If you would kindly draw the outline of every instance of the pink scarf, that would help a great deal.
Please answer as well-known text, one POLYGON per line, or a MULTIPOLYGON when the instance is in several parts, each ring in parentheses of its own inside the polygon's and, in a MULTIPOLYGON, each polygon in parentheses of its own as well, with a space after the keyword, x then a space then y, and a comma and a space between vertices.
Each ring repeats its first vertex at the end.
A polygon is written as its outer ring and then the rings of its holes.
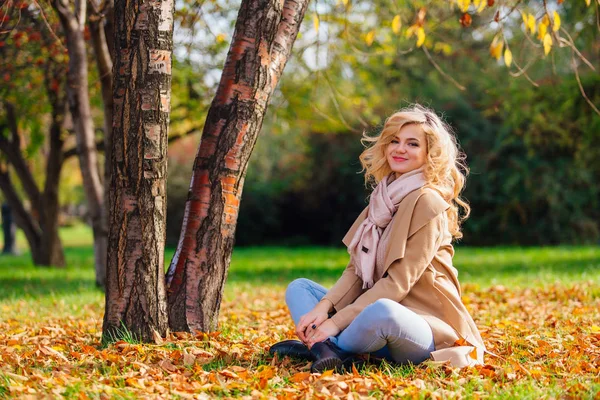
POLYGON ((363 281, 363 289, 373 287, 374 280, 378 280, 383 275, 385 266, 377 261, 378 246, 384 244, 379 242, 383 232, 390 222, 398 208, 399 203, 411 192, 422 187, 425 183, 422 168, 403 174, 392 182, 394 174, 390 174, 379 183, 371 195, 366 218, 358 228, 348 247, 348 251, 355 268, 356 273, 363 281))

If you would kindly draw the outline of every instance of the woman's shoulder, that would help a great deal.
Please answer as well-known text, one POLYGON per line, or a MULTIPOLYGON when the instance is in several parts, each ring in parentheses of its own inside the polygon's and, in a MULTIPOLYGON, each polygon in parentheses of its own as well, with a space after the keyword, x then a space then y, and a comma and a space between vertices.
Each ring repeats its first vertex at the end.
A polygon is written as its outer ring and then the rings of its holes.
POLYGON ((438 217, 443 218, 446 211, 450 206, 443 198, 439 192, 431 188, 421 188, 409 194, 403 201, 398 210, 396 217, 402 220, 401 224, 406 224, 408 228, 408 236, 410 236, 415 232, 432 220, 438 217))
POLYGON ((423 187, 425 188, 418 189, 407 195, 400 205, 413 210, 413 214, 417 212, 424 212, 427 214, 433 213, 438 214, 449 208, 450 206, 438 191, 429 187, 423 187))

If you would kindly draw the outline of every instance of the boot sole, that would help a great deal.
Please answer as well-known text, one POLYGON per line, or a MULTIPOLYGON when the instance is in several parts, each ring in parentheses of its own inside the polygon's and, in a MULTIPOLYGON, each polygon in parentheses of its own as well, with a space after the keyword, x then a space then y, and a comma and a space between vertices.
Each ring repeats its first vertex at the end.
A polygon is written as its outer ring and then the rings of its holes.
POLYGON ((333 370, 339 373, 342 371, 343 363, 339 358, 333 357, 328 358, 320 359, 314 362, 311 367, 311 373, 321 373, 327 370, 333 370))

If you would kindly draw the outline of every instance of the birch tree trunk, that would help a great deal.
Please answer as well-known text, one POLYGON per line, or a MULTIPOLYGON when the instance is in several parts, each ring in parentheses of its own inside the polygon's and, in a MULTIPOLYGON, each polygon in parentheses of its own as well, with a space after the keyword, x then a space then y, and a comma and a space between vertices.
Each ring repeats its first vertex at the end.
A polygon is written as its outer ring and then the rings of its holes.
POLYGON ((118 338, 124 327, 143 341, 152 341, 156 334, 165 336, 168 328, 164 266, 166 206, 167 143, 170 106, 174 0, 116 0, 115 5, 115 47, 113 135, 112 139, 111 182, 109 196, 109 236, 106 305, 103 330, 103 342, 118 338))
POLYGON ((167 275, 168 289, 169 324, 173 331, 208 331, 216 329, 219 309, 234 242, 234 236, 244 179, 249 159, 261 127, 270 98, 284 69, 308 4, 308 0, 242 0, 234 33, 218 90, 209 110, 195 163, 178 246, 167 275))
POLYGON ((94 238, 94 252, 96 276, 96 284, 104 288, 106 276, 107 226, 104 205, 104 194, 98 166, 98 159, 95 141, 88 86, 88 67, 84 34, 87 0, 76 0, 72 11, 68 0, 52 0, 52 4, 58 15, 65 34, 69 61, 67 77, 67 94, 70 111, 73 118, 74 128, 76 136, 77 150, 82 176, 84 191, 89 211, 94 238))

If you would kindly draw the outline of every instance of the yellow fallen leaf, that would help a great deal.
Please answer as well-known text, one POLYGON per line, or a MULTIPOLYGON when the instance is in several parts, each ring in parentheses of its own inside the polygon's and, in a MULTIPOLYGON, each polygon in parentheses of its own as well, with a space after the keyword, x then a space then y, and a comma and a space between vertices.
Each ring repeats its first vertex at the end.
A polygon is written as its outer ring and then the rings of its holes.
POLYGON ((321 378, 332 376, 334 371, 332 368, 331 370, 327 370, 325 371, 321 374, 321 378))
POLYGON ((594 333, 600 333, 600 326, 596 325, 592 325, 591 328, 591 332, 594 333))

